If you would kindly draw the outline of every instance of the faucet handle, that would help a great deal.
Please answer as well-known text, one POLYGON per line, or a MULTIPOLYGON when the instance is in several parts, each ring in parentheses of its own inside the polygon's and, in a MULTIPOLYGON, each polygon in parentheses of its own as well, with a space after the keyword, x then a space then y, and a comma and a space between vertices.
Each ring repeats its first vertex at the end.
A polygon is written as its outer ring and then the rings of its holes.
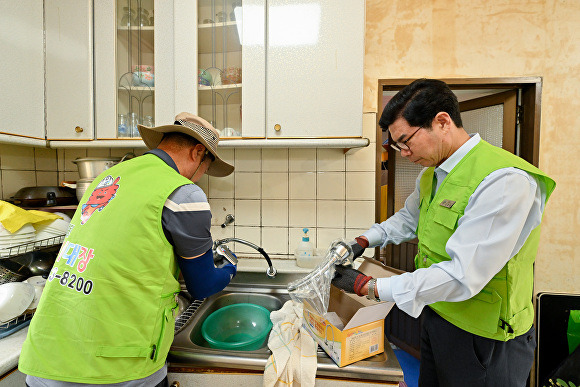
POLYGON ((223 222, 221 226, 223 228, 224 228, 231 223, 233 223, 235 219, 233 215, 231 214, 227 214, 225 218, 224 224, 223 222))
POLYGON ((225 259, 234 265, 237 265, 238 261, 238 260, 234 253, 230 250, 228 246, 224 244, 223 244, 216 246, 215 250, 217 254, 225 259))

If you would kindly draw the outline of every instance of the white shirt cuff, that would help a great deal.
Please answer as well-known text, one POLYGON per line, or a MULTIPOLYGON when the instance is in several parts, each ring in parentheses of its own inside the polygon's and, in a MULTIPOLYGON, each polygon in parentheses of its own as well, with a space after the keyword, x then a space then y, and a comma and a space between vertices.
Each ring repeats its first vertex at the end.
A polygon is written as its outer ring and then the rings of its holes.
POLYGON ((394 302, 394 299, 392 295, 391 283, 391 279, 390 277, 387 277, 383 278, 377 278, 376 286, 380 301, 389 301, 394 302))

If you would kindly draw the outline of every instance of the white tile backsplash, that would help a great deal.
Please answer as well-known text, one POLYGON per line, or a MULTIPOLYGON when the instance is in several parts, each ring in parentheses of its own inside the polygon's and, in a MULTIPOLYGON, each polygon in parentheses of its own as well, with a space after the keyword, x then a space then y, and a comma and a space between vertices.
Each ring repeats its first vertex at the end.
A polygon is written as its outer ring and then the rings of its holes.
POLYGON ((261 226, 261 201, 256 199, 256 200, 245 200, 240 199, 235 201, 235 219, 234 223, 227 227, 240 226, 261 226))
POLYGON ((268 200, 262 199, 262 227, 288 227, 288 200, 268 200))
POLYGON ((217 226, 221 226, 222 223, 224 223, 226 215, 229 214, 234 214, 234 199, 222 199, 210 198, 208 200, 210 205, 212 216, 211 224, 217 226))
POLYGON ((317 149, 313 148, 301 149, 303 148, 290 148, 289 151, 289 172, 315 172, 317 165, 317 149))
MULTIPOLYGON (((235 166, 235 172, 228 177, 218 178, 205 176, 197 183, 207 195, 212 211, 212 236, 214 240, 235 236, 264 247, 269 254, 287 254, 292 255, 302 236, 302 228, 307 227, 311 241, 321 254, 325 253, 331 243, 338 238, 352 239, 365 231, 374 223, 375 205, 375 127, 376 113, 363 115, 363 131, 374 132, 366 136, 372 141, 369 147, 352 150, 345 155, 342 149, 293 148, 289 149, 238 149, 228 148, 219 150, 220 157, 235 166), (235 222, 224 228, 220 228, 228 213, 235 214, 235 222)), ((34 148, 0 143, 0 185, 3 198, 9 198, 21 187, 39 185, 56 185, 65 180, 78 181, 78 168, 71 160, 81 157, 97 157, 120 156, 135 150, 122 148, 90 149, 67 148, 63 149, 34 148)), ((254 249, 241 244, 230 243, 235 253, 258 254, 254 249)))
POLYGON ((235 175, 235 198, 240 199, 261 199, 261 172, 235 172, 231 175, 235 175))
POLYGON ((235 170, 238 172, 252 172, 261 171, 261 149, 235 149, 235 170))
POLYGON ((34 171, 35 167, 34 148, 30 147, 5 144, 0 144, 0 168, 4 170, 19 170, 34 171))
POLYGON ((288 254, 289 250, 288 245, 288 228, 264 227, 261 228, 262 236, 262 248, 269 254, 288 254))
POLYGON ((328 199, 345 200, 345 172, 318 172, 317 175, 317 199, 328 199))
POLYGON ((317 200, 317 227, 340 228, 345 228, 345 201, 337 200, 317 200))
POLYGON ((298 227, 303 228, 305 227, 312 228, 316 226, 316 200, 289 200, 289 227, 298 227))
POLYGON ((316 172, 289 172, 289 199, 315 199, 317 186, 316 181, 316 172))
POLYGON ((235 175, 233 173, 228 176, 224 177, 215 177, 209 176, 209 197, 214 198, 234 198, 235 175))
POLYGON ((374 201, 346 201, 346 225, 347 229, 354 228, 369 228, 374 223, 375 219, 375 206, 374 201))
POLYGON ((262 172, 262 199, 288 199, 288 172, 262 172))
POLYGON ((346 200, 375 200, 375 174, 373 170, 372 172, 346 172, 346 200))
POLYGON ((317 150, 317 171, 345 171, 345 157, 344 153, 342 149, 330 148, 321 148, 317 150))
POLYGON ((288 155, 288 149, 281 148, 266 148, 262 150, 262 172, 288 172, 288 166, 289 162, 288 155))

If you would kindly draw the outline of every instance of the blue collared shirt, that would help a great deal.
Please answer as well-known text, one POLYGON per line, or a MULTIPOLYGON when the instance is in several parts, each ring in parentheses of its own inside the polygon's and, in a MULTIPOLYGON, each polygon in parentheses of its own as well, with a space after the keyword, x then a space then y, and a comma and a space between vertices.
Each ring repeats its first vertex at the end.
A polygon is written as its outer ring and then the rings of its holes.
MULTIPOLYGON (((457 228, 446 244, 446 251, 452 259, 413 272, 376 280, 380 300, 394 301, 400 309, 414 317, 418 317, 424 306, 439 301, 462 301, 470 298, 479 292, 521 248, 533 229, 540 224, 546 200, 546 188, 525 171, 511 167, 497 170, 488 175, 476 189, 470 198, 463 216, 459 219, 457 228)), ((398 244, 415 238, 419 217, 420 180, 425 168, 417 178, 414 191, 406 200, 403 208, 381 224, 376 224, 363 234, 369 241, 369 247, 384 246, 390 243, 398 244)), ((438 188, 445 177, 481 139, 479 134, 475 134, 435 170, 438 188)))

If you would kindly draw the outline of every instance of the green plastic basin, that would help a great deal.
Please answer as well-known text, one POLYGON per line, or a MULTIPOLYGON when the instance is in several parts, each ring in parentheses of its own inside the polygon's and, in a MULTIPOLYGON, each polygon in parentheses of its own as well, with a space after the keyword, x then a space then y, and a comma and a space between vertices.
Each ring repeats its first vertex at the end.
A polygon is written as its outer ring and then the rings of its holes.
POLYGON ((215 311, 206 318, 202 325, 202 335, 207 342, 212 348, 244 351, 249 351, 258 349, 262 347, 272 327, 272 323, 270 319, 270 312, 265 308, 259 305, 248 303, 239 303, 223 307, 215 311))

